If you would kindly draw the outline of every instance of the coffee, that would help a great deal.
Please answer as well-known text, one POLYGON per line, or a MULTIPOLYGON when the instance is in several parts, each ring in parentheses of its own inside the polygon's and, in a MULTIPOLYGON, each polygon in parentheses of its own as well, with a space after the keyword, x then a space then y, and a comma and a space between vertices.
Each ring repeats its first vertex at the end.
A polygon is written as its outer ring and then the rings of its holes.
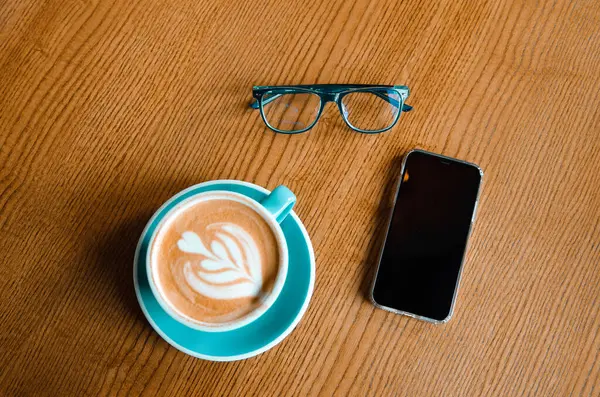
POLYGON ((238 321, 260 309, 274 289, 282 260, 281 242, 267 219, 256 210, 257 204, 233 194, 219 193, 185 201, 170 212, 158 227, 150 248, 151 276, 164 302, 178 315, 188 321, 210 328, 238 321))

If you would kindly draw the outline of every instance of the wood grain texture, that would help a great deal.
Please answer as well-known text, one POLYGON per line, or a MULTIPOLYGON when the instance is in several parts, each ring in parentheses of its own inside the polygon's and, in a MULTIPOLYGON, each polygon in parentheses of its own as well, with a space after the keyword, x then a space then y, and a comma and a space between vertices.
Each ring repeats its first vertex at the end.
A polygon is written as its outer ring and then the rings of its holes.
POLYGON ((595 0, 407 1, 332 0, 324 3, 274 0, 249 2, 188 0, 2 0, 0 8, 0 395, 300 395, 414 395, 441 396, 486 395, 597 396, 600 392, 600 5, 595 0), (218 178, 240 179, 265 186, 288 185, 299 197, 297 211, 313 240, 317 265, 316 287, 309 309, 295 331, 277 347, 255 358, 233 363, 213 363, 194 359, 171 347, 150 328, 136 302, 131 277, 135 244, 149 216, 170 196, 191 184, 218 178), (376 310, 364 297, 380 244, 401 155, 415 146, 478 163, 486 171, 482 196, 453 321, 441 327, 376 310), (265 129, 257 112, 247 108, 252 84, 335 83, 409 84, 414 111, 403 116, 394 129, 377 137, 350 132, 332 106, 311 132, 297 136, 276 135, 265 129))

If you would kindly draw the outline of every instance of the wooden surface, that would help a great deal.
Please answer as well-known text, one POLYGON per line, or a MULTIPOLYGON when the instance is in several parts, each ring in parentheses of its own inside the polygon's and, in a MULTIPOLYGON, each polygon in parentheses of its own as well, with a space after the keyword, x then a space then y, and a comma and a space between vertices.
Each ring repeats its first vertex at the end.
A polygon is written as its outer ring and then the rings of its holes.
POLYGON ((1 0, 0 7, 0 389, 2 395, 324 395, 369 395, 448 396, 481 395, 598 396, 600 392, 600 3, 593 0, 389 2, 338 0, 318 3, 272 0, 267 2, 83 0, 1 0), (218 178, 241 179, 271 188, 286 183, 298 195, 297 211, 312 238, 316 255, 317 279, 311 305, 296 330, 278 346, 257 357, 236 363, 213 363, 195 359, 172 348, 152 330, 136 303, 131 276, 135 244, 150 215, 171 195, 192 184, 218 178), (437 326, 374 309, 365 296, 381 240, 401 155, 415 146, 478 163, 486 171, 482 196, 454 317, 447 325, 437 326), (316 128, 300 136, 276 135, 266 130, 257 112, 247 108, 252 84, 334 83, 408 84, 414 112, 403 115, 395 129, 376 137, 354 133, 344 125, 336 109, 330 106, 316 128))

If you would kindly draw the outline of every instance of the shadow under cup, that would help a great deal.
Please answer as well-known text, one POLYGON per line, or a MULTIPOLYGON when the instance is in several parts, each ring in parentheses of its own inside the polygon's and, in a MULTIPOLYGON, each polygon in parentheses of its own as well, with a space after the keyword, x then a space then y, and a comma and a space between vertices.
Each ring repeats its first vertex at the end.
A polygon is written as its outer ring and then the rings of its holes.
MULTIPOLYGON (((184 200, 168 211, 160 221, 151 236, 146 256, 146 268, 150 287, 157 301, 166 313, 180 323, 194 329, 211 332, 220 332, 233 330, 252 323, 269 309, 277 299, 283 287, 287 276, 289 256, 286 240, 279 224, 291 211, 296 199, 292 192, 284 186, 279 186, 264 199, 260 203, 247 196, 229 191, 211 191, 199 193, 184 200), (239 203, 250 209, 266 223, 275 238, 278 255, 278 270, 270 291, 265 294, 263 289, 258 297, 259 301, 251 311, 239 317, 221 322, 208 322, 186 315, 173 304, 163 290, 159 275, 157 253, 164 249, 155 249, 155 242, 161 242, 164 234, 170 231, 170 224, 191 207, 211 200, 225 200, 239 203)), ((190 244, 198 242, 184 232, 185 237, 178 242, 179 247, 191 250, 185 252, 196 252, 190 244)), ((229 290, 221 289, 221 295, 216 299, 230 299, 227 295, 229 290)), ((200 243, 199 250, 206 249, 206 244, 200 243)), ((162 244, 156 244, 159 248, 162 244)))

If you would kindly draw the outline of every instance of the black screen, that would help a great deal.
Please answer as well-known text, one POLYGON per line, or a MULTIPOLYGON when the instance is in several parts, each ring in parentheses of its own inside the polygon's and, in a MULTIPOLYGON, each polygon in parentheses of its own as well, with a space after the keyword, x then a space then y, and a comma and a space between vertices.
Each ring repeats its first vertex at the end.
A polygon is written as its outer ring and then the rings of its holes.
POLYGON ((394 209, 373 291, 373 298, 379 305, 440 321, 444 320, 450 315, 469 232, 482 174, 476 166, 414 150, 407 157, 394 209))

